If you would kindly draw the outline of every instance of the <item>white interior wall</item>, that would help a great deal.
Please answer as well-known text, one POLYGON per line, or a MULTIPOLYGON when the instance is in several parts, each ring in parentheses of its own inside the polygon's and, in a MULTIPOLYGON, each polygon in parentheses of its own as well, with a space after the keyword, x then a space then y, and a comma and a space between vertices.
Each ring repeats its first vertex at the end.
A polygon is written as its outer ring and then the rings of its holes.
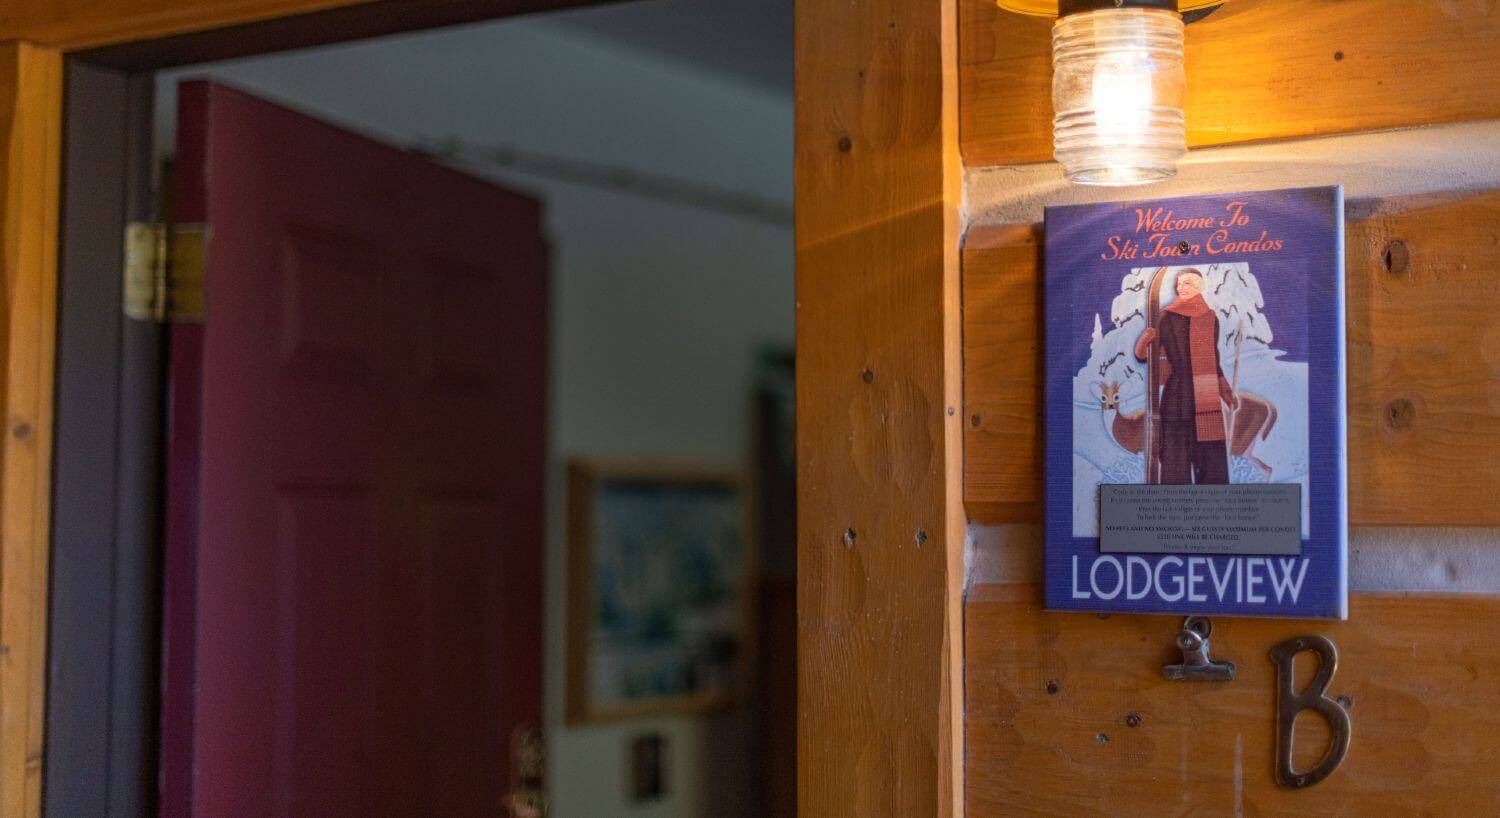
MULTIPOLYGON (((964 207, 968 224, 1028 224, 1041 221, 1045 206, 1337 184, 1343 184, 1351 213, 1361 206, 1359 199, 1435 194, 1500 187, 1500 122, 1487 121, 1193 150, 1181 164, 1178 177, 1163 183, 1125 188, 1086 187, 1068 184, 1055 162, 967 170, 964 207)), ((1357 527, 1350 534, 1350 590, 1500 593, 1500 533, 1493 529, 1357 527)), ((967 547, 968 583, 1042 581, 1042 539, 1039 525, 969 526, 967 547)))
MULTIPOLYGON (((744 757, 744 719, 676 716, 569 729, 563 722, 565 586, 563 463, 572 456, 650 456, 739 465, 745 460, 754 350, 763 343, 791 344, 793 329, 792 230, 628 194, 495 172, 496 180, 544 199, 546 228, 552 245, 549 524, 547 569, 546 708, 554 814, 560 817, 746 815, 752 794, 742 790, 754 760, 744 757), (637 806, 627 801, 626 749, 630 737, 660 731, 668 740, 668 796, 637 806)), ((183 77, 208 75, 395 144, 448 137, 606 163, 791 202, 792 108, 790 96, 663 60, 537 17, 207 66, 163 74, 158 82, 161 142, 171 146, 174 84, 183 77)))

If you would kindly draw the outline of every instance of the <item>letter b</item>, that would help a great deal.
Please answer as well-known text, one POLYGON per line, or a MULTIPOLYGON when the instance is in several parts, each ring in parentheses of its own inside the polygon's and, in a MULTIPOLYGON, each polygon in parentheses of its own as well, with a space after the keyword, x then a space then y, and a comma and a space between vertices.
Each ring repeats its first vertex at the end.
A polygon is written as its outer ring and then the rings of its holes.
POLYGON ((1332 642, 1324 637, 1314 635, 1292 638, 1277 645, 1270 650, 1270 658, 1277 667, 1276 760, 1276 779, 1280 785, 1290 788, 1302 788, 1321 782, 1338 767, 1347 752, 1351 735, 1351 720, 1346 710, 1338 703, 1324 695, 1337 666, 1337 651, 1332 642), (1305 710, 1313 710, 1326 718, 1332 733, 1332 741, 1323 758, 1311 769, 1300 774, 1292 769, 1295 723, 1298 715, 1305 710), (1296 655, 1308 650, 1316 655, 1319 663, 1316 673, 1305 689, 1300 692, 1294 691, 1293 662, 1296 655))

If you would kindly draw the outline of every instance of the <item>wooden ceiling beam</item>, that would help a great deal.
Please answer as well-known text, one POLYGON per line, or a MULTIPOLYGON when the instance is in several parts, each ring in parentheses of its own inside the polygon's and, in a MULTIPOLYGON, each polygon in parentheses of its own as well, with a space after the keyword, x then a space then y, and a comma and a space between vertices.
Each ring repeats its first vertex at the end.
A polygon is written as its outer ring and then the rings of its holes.
POLYGON ((24 41, 68 52, 92 51, 98 62, 128 68, 152 68, 328 43, 498 18, 518 14, 590 4, 594 0, 0 0, 0 41, 24 41))
POLYGON ((66 50, 75 50, 134 41, 158 39, 187 33, 357 5, 369 4, 370 0, 0 0, 0 39, 28 41, 66 50))

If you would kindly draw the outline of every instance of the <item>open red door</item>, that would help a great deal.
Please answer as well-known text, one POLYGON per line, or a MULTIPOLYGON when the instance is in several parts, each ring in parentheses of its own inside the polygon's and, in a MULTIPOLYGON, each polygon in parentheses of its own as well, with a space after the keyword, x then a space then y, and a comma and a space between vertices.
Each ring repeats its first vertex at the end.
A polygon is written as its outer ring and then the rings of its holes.
POLYGON ((545 375, 545 255, 537 202, 220 85, 198 82, 182 86, 174 221, 209 227, 205 322, 172 327, 162 815, 170 816, 491 816, 507 814, 513 730, 540 723, 545 375))

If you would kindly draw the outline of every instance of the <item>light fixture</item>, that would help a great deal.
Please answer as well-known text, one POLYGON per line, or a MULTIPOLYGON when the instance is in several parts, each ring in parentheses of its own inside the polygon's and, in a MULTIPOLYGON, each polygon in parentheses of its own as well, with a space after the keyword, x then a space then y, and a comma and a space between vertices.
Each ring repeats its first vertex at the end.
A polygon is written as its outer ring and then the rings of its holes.
POLYGON ((1020 13, 1058 17, 1053 29, 1054 154, 1069 181, 1080 184, 1120 186, 1144 183, 1174 177, 1178 160, 1186 153, 1184 112, 1183 13, 1218 6, 1221 0, 997 0, 1000 7, 1020 13))

